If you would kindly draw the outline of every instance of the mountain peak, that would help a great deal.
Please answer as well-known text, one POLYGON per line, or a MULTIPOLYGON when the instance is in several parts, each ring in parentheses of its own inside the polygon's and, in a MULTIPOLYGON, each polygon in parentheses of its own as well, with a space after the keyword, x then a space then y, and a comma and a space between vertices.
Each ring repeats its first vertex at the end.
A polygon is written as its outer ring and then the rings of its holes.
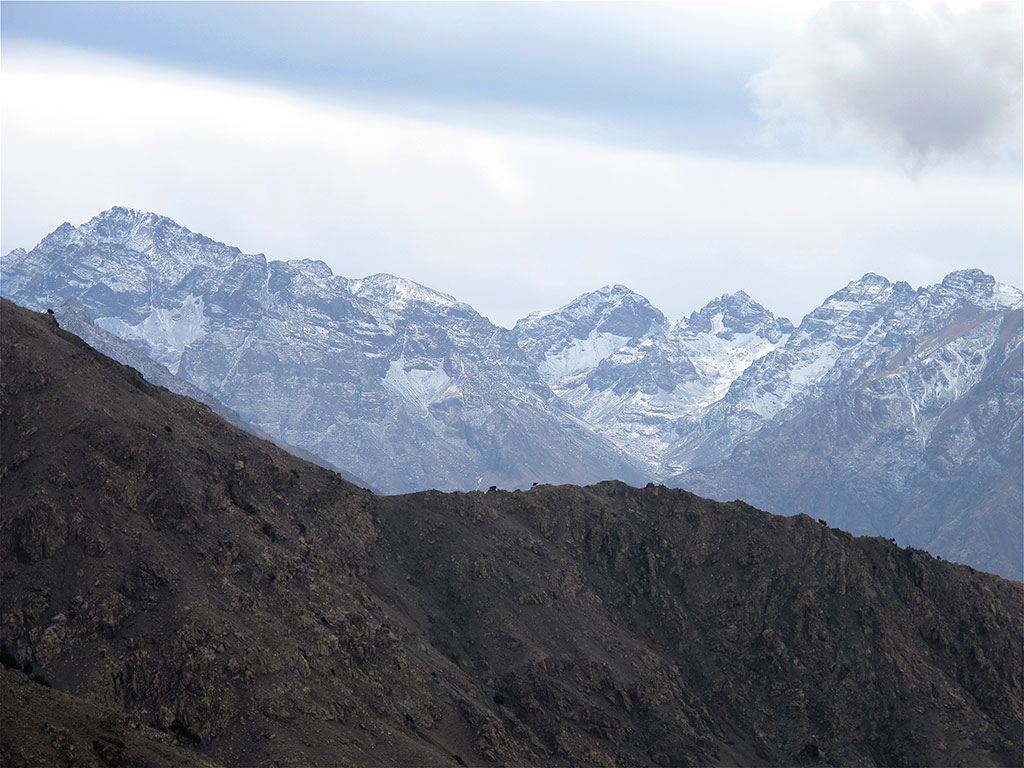
POLYGON ((947 287, 954 287, 962 285, 979 285, 977 284, 992 286, 995 282, 994 277, 978 268, 969 268, 951 272, 944 277, 941 284, 947 287))
POLYGON ((40 245, 47 249, 63 247, 69 244, 78 233, 78 229, 66 221, 41 240, 40 245))
POLYGON ((733 293, 726 293, 711 301, 699 310, 692 313, 686 323, 688 330, 698 332, 709 332, 729 338, 736 333, 750 333, 758 330, 767 331, 771 337, 778 333, 788 333, 792 331, 792 325, 787 318, 776 318, 772 312, 752 299, 745 291, 740 290, 733 293))
POLYGON ((979 295, 990 295, 996 287, 996 281, 994 277, 977 268, 953 271, 946 275, 940 284, 943 288, 968 297, 973 297, 979 295))
POLYGON ((82 230, 92 230, 98 233, 108 232, 115 237, 117 233, 142 226, 157 227, 166 227, 188 232, 186 228, 178 224, 168 217, 149 211, 121 206, 115 206, 101 212, 81 226, 82 230))
POLYGON ((868 272, 858 279, 851 282, 850 285, 856 285, 867 288, 878 287, 884 288, 890 286, 891 282, 885 277, 876 273, 868 272))
POLYGON ((170 218, 153 212, 119 206, 115 206, 94 217, 76 229, 80 237, 97 242, 113 244, 153 257, 165 265, 178 265, 171 270, 176 273, 198 266, 228 265, 234 262, 242 253, 239 248, 227 245, 181 225, 170 218))
POLYGON ((322 260, 303 258, 286 261, 286 263, 297 271, 309 276, 321 279, 328 279, 336 276, 330 266, 322 260))
POLYGON ((194 232, 159 214, 115 205, 76 227, 66 222, 41 240, 39 244, 27 254, 28 258, 49 258, 45 255, 62 251, 79 268, 100 269, 100 260, 104 263, 103 269, 115 274, 119 289, 143 290, 155 280, 175 283, 197 268, 218 269, 232 265, 243 253, 236 247, 231 247, 194 232), (92 263, 87 268, 82 265, 91 259, 92 263))
POLYGON ((693 314, 700 314, 717 309, 728 308, 732 308, 742 311, 752 311, 761 314, 766 313, 771 314, 770 311, 751 298, 745 291, 740 290, 732 293, 725 293, 708 302, 705 306, 693 314))
POLYGON ((115 205, 110 208, 97 214, 94 219, 128 216, 154 216, 153 212, 148 212, 141 209, 137 209, 126 206, 115 205))
POLYGON ((575 307, 598 314, 604 314, 621 307, 631 311, 655 315, 659 318, 658 322, 665 322, 662 313, 653 306, 646 297, 621 284, 605 285, 600 289, 583 294, 565 308, 575 307))
POLYGON ((614 297, 634 297, 647 302, 646 298, 624 285, 615 283, 617 284, 605 285, 595 291, 589 293, 596 294, 606 295, 614 297))
POLYGON ((883 276, 869 271, 861 277, 850 282, 834 295, 846 299, 856 298, 858 300, 867 300, 888 295, 896 285, 883 276))
POLYGON ((941 288, 951 292, 959 298, 983 308, 1005 309, 1018 308, 1022 303, 1022 292, 1015 287, 997 282, 993 276, 976 267, 952 272, 945 276, 940 284, 941 288))
POLYGON ((381 303, 392 309, 403 309, 411 303, 423 304, 442 309, 454 308, 460 304, 453 296, 426 287, 411 280, 386 273, 378 273, 359 279, 349 280, 349 290, 353 295, 381 303))
POLYGON ((621 284, 614 284, 583 294, 554 313, 544 313, 534 316, 538 319, 559 317, 574 327, 573 335, 578 338, 585 338, 593 331, 625 337, 638 337, 648 332, 652 325, 667 325, 666 317, 642 295, 621 284))
POLYGON ((827 308, 831 310, 841 307, 870 304, 887 301, 892 295, 895 289, 901 292, 912 292, 911 286, 904 282, 893 283, 885 277, 872 272, 868 272, 858 279, 851 281, 841 289, 827 298, 820 308, 827 308))

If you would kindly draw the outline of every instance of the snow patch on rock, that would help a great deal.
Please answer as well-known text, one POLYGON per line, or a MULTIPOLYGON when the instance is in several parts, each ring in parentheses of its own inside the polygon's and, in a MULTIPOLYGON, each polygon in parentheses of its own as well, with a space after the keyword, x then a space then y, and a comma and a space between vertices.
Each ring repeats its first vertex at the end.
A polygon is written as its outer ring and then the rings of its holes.
POLYGON ((142 341, 148 348, 149 356, 169 369, 173 374, 177 374, 183 352, 187 347, 206 333, 209 323, 204 311, 204 299, 200 296, 189 295, 179 307, 172 309, 153 307, 148 315, 139 324, 131 325, 116 317, 103 317, 96 320, 96 325, 128 341, 142 341))

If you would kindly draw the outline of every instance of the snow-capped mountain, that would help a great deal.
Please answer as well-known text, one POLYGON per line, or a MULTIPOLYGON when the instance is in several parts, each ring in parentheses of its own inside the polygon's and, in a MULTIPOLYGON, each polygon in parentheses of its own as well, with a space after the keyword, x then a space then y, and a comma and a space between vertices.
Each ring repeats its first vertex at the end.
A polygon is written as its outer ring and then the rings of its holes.
POLYGON ((618 285, 588 294, 554 312, 536 313, 516 324, 516 339, 536 363, 541 376, 571 409, 664 482, 723 500, 739 499, 780 514, 805 513, 856 533, 882 535, 1019 579, 1022 574, 1022 423, 1021 292, 975 269, 949 274, 940 284, 917 289, 869 273, 828 298, 795 328, 740 293, 722 296, 685 320, 671 322, 639 296, 618 285))
POLYGON ((1013 577, 1022 577, 1022 292, 974 269, 951 273, 941 284, 919 288, 868 274, 829 297, 795 327, 740 292, 721 296, 686 318, 671 320, 640 295, 618 284, 585 294, 559 310, 531 314, 508 332, 452 297, 389 274, 348 280, 315 260, 273 261, 223 245, 156 215, 116 207, 77 228, 65 223, 30 251, 13 250, 0 261, 3 295, 31 308, 59 307, 74 299, 92 321, 277 439, 299 446, 361 476, 384 492, 528 485, 533 481, 583 483, 611 476, 639 484, 654 479, 725 500, 740 498, 779 514, 804 512, 854 532, 881 535, 1013 577))
POLYGON ((668 459, 687 467, 669 481, 713 497, 738 497, 770 511, 811 514, 857 534, 881 534, 981 568, 1020 578, 1022 571, 1022 400, 1021 292, 975 269, 949 274, 940 284, 917 289, 870 274, 844 288, 807 316, 785 344, 755 362, 734 382, 726 396, 709 408, 698 426, 676 445, 668 459))
POLYGON ((717 401, 750 363, 784 342, 793 328, 787 319, 775 317, 742 292, 717 298, 687 320, 669 321, 643 297, 618 284, 584 295, 557 311, 533 314, 517 323, 513 332, 518 343, 531 356, 541 377, 577 416, 589 423, 657 476, 667 472, 663 457, 711 403, 717 401))
MULTIPOLYGON (((951 352, 966 319, 980 311, 1001 317, 1003 312, 1021 310, 1021 291, 995 282, 993 278, 975 269, 951 274, 939 285, 914 290, 905 282, 894 283, 871 273, 841 289, 808 315, 782 345, 757 360, 738 376, 725 395, 707 408, 700 423, 675 446, 671 460, 685 467, 709 463, 728 455, 734 446, 772 422, 792 420, 804 409, 838 392, 857 389, 885 374, 896 359, 900 371, 914 370, 923 380, 908 390, 914 414, 933 405, 943 408, 968 390, 983 368, 984 359, 970 358, 955 366, 934 368, 936 357, 951 352), (921 347, 922 340, 941 332, 945 331, 933 345, 921 347)), ((980 342, 985 349, 995 342, 994 330, 980 342)))
MULTIPOLYGON (((948 323, 960 313, 982 308, 998 311, 1020 309, 1021 291, 995 283, 994 279, 976 269, 950 274, 941 285, 914 290, 905 282, 891 283, 885 278, 871 273, 843 288, 806 316, 786 343, 745 370, 725 396, 708 409, 700 429, 692 431, 683 442, 683 450, 692 451, 681 463, 705 462, 723 454, 739 440, 764 426, 778 415, 798 410, 802 403, 810 402, 838 389, 853 387, 885 360, 948 323)), ((909 366, 920 360, 907 360, 909 366)))
POLYGON ((611 477, 644 479, 614 447, 579 420, 561 410, 507 330, 496 327, 464 303, 401 278, 381 274, 353 281, 334 275, 324 263, 306 260, 280 262, 240 252, 153 214, 114 207, 78 228, 64 224, 29 252, 14 251, 3 258, 3 295, 31 308, 57 307, 76 299, 98 326, 129 342, 182 379, 218 399, 269 434, 310 451, 364 478, 384 492, 525 485, 538 480, 585 483, 611 477))

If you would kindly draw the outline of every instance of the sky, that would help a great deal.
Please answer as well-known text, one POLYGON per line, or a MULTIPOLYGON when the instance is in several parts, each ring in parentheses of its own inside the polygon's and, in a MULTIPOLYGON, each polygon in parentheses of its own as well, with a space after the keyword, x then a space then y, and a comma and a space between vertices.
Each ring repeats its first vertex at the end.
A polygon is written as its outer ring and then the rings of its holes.
POLYGON ((348 278, 388 271, 453 295, 503 326, 535 310, 553 309, 605 284, 624 283, 676 319, 723 293, 743 290, 778 314, 797 320, 844 284, 870 271, 917 285, 935 283, 951 270, 978 266, 1002 281, 1022 286, 1021 4, 465 3, 1 3, 0 80, 2 87, 0 206, 1 251, 31 247, 65 220, 77 224, 116 204, 155 212, 215 239, 273 259, 317 258, 348 278))

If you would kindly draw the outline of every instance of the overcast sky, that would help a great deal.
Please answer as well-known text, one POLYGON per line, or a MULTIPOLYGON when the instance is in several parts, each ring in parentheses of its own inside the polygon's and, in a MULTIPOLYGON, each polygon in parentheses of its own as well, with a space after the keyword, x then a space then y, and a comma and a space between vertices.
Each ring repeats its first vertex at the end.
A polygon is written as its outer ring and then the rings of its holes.
POLYGON ((213 238, 278 259, 319 258, 345 277, 391 272, 457 296, 502 325, 608 283, 628 284, 672 317, 683 317, 716 295, 742 289, 778 313, 798 319, 828 295, 869 270, 917 285, 934 282, 953 269, 979 266, 1005 282, 1022 285, 1021 3, 977 6, 575 3, 2 3, 2 250, 32 246, 66 219, 77 224, 116 204, 158 212, 213 238))

